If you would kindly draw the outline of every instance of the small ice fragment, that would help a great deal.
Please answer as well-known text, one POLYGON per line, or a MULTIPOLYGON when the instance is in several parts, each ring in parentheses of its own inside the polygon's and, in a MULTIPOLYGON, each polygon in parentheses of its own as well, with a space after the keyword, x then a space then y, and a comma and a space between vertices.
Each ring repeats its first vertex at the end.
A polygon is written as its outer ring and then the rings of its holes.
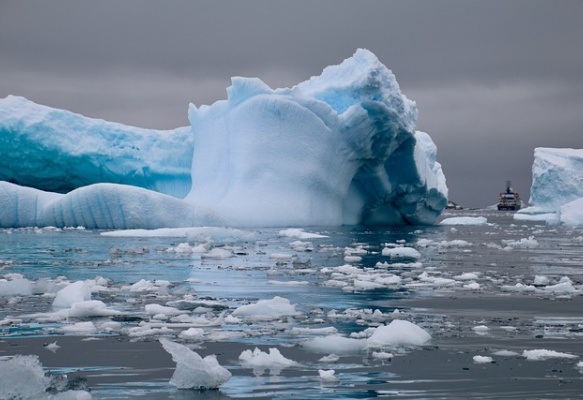
POLYGON ((183 339, 192 340, 202 340, 202 339, 204 335, 204 330, 200 328, 190 328, 187 330, 183 331, 179 334, 179 338, 183 339))
POLYGON ((474 364, 475 363, 477 364, 492 363, 493 361, 492 357, 486 356, 477 355, 473 357, 474 364))
POLYGON ((506 350, 499 350, 495 352, 494 351, 493 355, 505 357, 514 357, 520 355, 520 354, 514 351, 506 350))
POLYGON ((51 343, 45 344, 45 348, 50 351, 54 353, 56 353, 56 352, 61 346, 60 347, 57 343, 57 341, 51 343))
POLYGON ((489 329, 487 326, 483 325, 477 325, 479 326, 474 326, 472 329, 474 332, 480 335, 485 335, 488 333, 489 329))
POLYGON ((336 376, 335 375, 335 370, 331 369, 332 370, 327 370, 319 369, 318 372, 321 380, 324 381, 331 382, 329 381, 334 381, 338 380, 336 376))
POLYGON ((318 361, 323 362, 335 362, 339 360, 341 358, 337 355, 335 354, 331 354, 323 357, 318 360, 318 361))
POLYGON ((382 255, 392 258, 413 259, 417 259, 421 258, 421 254, 415 249, 410 247, 400 247, 390 248, 386 247, 382 249, 382 255))
POLYGON ((450 218, 446 218, 439 223, 442 225, 484 225, 488 222, 486 217, 452 217, 450 218))
POLYGON ((372 357, 375 358, 385 360, 389 360, 393 358, 395 356, 391 353, 390 353, 382 351, 375 351, 372 353, 372 357))

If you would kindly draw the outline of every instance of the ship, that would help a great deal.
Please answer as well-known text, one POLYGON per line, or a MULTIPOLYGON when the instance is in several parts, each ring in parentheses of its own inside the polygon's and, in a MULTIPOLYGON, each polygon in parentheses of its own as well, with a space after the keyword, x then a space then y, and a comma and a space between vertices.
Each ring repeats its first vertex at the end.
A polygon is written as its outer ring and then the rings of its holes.
POLYGON ((520 210, 521 206, 521 201, 519 193, 513 190, 511 186, 511 182, 507 180, 506 185, 506 191, 499 193, 499 201, 497 207, 498 210, 507 210, 516 211, 520 210))

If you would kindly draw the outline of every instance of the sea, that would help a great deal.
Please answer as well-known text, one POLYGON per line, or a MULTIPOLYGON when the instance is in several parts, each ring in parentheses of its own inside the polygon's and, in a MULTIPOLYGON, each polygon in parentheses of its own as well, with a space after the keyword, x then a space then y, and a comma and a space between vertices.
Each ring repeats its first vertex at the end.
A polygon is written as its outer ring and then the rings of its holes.
MULTIPOLYGON (((446 212, 441 219, 465 217, 465 225, 449 225, 382 227, 357 226, 218 230, 202 228, 194 232, 134 232, 117 234, 76 228, 0 229, 0 365, 18 355, 33 355, 48 378, 46 397, 82 390, 95 399, 359 399, 380 398, 443 399, 566 399, 583 397, 583 229, 514 220, 512 213, 487 210, 458 210, 446 212), (179 389, 172 379, 177 364, 159 343, 160 336, 182 344, 203 357, 212 354, 233 376, 217 389, 179 389), (428 333, 431 339, 421 344, 397 342, 374 348, 359 346, 378 328, 403 319, 428 333), (82 280, 93 304, 75 312, 58 310, 54 303, 59 291, 82 280), (244 362, 243 351, 262 353, 264 361, 244 362), (278 363, 273 348, 289 363, 278 363), (408 249, 399 253, 390 249, 408 249)), ((35 373, 25 370, 11 378, 12 392, 0 387, 0 398, 20 398, 13 388, 25 387, 35 373)))

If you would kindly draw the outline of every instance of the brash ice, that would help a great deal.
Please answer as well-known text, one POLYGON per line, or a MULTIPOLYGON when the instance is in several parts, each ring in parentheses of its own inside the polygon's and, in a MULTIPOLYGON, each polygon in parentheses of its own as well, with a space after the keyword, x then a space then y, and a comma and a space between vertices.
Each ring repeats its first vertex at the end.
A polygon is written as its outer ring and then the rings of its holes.
POLYGON ((273 89, 257 78, 235 77, 227 90, 228 98, 208 106, 189 106, 190 127, 163 132, 123 126, 37 105, 22 98, 11 96, 0 100, 0 141, 10 156, 0 159, 0 179, 14 183, 0 182, 0 227, 42 226, 80 226, 103 229, 157 228, 212 225, 233 226, 335 226, 343 224, 426 224, 434 222, 447 204, 447 188, 440 164, 436 160, 436 147, 428 134, 415 131, 417 112, 416 104, 403 95, 393 74, 368 50, 358 49, 354 55, 338 65, 325 68, 323 73, 291 88, 273 89))

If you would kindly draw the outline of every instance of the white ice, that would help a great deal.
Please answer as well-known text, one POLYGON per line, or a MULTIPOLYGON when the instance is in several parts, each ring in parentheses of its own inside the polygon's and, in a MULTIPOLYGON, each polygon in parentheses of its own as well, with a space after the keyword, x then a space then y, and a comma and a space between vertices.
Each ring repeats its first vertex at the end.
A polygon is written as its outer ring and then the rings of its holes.
POLYGON ((395 319, 387 325, 382 325, 375 328, 370 328, 361 334, 369 337, 361 338, 350 338, 337 335, 330 335, 311 339, 306 341, 301 345, 308 350, 315 353, 345 355, 358 353, 367 349, 392 348, 398 347, 421 346, 429 343, 432 337, 426 330, 411 322, 399 319, 395 319))
POLYGON ((239 361, 241 362, 242 366, 253 369, 256 375, 262 375, 265 370, 270 370, 270 375, 278 375, 282 369, 298 365, 298 363, 283 356, 277 348, 269 348, 269 353, 264 352, 257 348, 253 350, 244 350, 239 356, 239 361))
POLYGON ((216 389, 231 378, 231 373, 219 364, 215 355, 209 355, 203 358, 186 346, 171 341, 165 338, 160 338, 159 340, 165 350, 171 354, 173 360, 177 363, 176 368, 172 377, 170 383, 180 389, 216 389))
POLYGON ((487 224, 487 217, 450 217, 444 219, 439 223, 442 225, 483 225, 487 224))

